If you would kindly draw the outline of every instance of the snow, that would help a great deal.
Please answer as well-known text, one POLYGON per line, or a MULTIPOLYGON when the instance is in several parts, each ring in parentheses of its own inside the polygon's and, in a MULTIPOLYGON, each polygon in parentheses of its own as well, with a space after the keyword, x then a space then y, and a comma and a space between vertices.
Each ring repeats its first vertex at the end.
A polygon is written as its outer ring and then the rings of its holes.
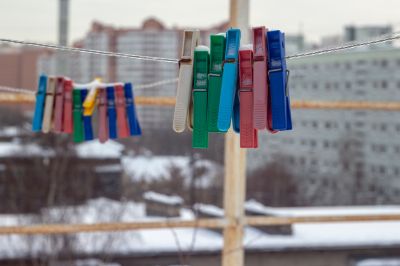
MULTIPOLYGON (((270 235, 252 227, 245 227, 244 241, 246 249, 261 250, 278 250, 317 248, 380 247, 392 247, 400 245, 400 234, 395 233, 400 231, 400 222, 354 222, 293 224, 293 235, 270 235)), ((194 251, 220 251, 223 241, 223 236, 219 233, 206 229, 196 228, 175 229, 169 228, 167 229, 154 229, 117 232, 85 233, 68 235, 69 248, 74 252, 84 255, 103 253, 112 255, 137 253, 150 254, 166 252, 178 252, 177 239, 182 250, 186 251, 192 249, 192 241, 195 236, 194 251)), ((131 201, 122 202, 100 198, 79 206, 70 206, 44 209, 41 216, 29 215, 0 215, 0 225, 4 226, 45 223, 86 223, 152 221, 158 220, 165 221, 164 217, 145 217, 145 204, 131 201)), ((0 236, 0 257, 5 258, 13 258, 57 252, 62 249, 62 243, 55 242, 54 236, 27 236, 11 235, 9 236, 0 236)), ((399 213, 395 207, 371 207, 299 208, 272 208, 280 214, 282 210, 293 216, 307 214, 347 214, 351 209, 363 211, 367 213, 399 213)), ((217 207, 198 203, 196 207, 214 214, 222 215, 223 211, 217 207)), ((189 220, 193 219, 195 215, 190 209, 181 208, 182 219, 189 220)), ((359 266, 387 266, 392 264, 370 264, 375 261, 364 261, 359 266)), ((400 266, 396 264, 392 266, 400 266)))
POLYGON ((11 137, 18 136, 20 134, 21 130, 19 127, 11 126, 7 127, 3 127, 0 131, 0 136, 3 137, 11 137))
POLYGON ((131 178, 134 181, 138 181, 145 180, 150 181, 165 180, 169 180, 171 176, 170 170, 173 168, 177 168, 181 173, 183 175, 187 169, 188 161, 189 161, 187 157, 179 156, 138 156, 136 157, 126 157, 122 158, 122 164, 125 171, 131 178))
POLYGON ((12 141, 14 142, 0 142, 0 157, 19 156, 52 156, 54 155, 54 151, 49 149, 45 149, 40 146, 36 144, 22 144, 16 141, 12 141))
MULTIPOLYGON (((175 169, 178 175, 186 177, 192 176, 191 171, 190 158, 183 156, 138 156, 134 157, 128 156, 122 157, 122 164, 126 174, 128 175, 133 182, 145 181, 149 182, 167 180, 174 178, 173 173, 175 169)), ((196 178, 195 183, 196 187, 206 188, 213 184, 215 180, 221 172, 221 166, 216 163, 209 160, 200 159, 194 162, 193 167, 198 168, 203 168, 205 169, 204 173, 196 178)), ((185 181, 189 183, 191 178, 186 178, 185 181)))
POLYGON ((198 211, 208 215, 218 217, 222 217, 224 214, 224 210, 218 207, 213 205, 203 204, 198 203, 194 205, 193 208, 198 211))
POLYGON ((100 173, 109 173, 122 172, 122 166, 119 164, 110 164, 112 165, 107 165, 99 166, 95 167, 95 172, 100 173))
POLYGON ((143 194, 143 198, 149 201, 152 201, 166 204, 167 205, 182 205, 184 201, 183 200, 181 197, 174 195, 175 196, 170 196, 158 193, 152 191, 148 191, 143 194))
POLYGON ((110 140, 103 144, 101 143, 97 140, 95 140, 91 141, 85 142, 76 146, 76 150, 78 157, 83 158, 120 158, 124 149, 123 145, 111 140, 110 140))
POLYGON ((251 211, 257 212, 261 214, 280 216, 330 216, 335 215, 335 216, 358 215, 377 215, 396 214, 400 214, 400 206, 384 205, 386 206, 345 206, 323 207, 309 207, 281 208, 277 208, 269 207, 265 206, 258 202, 254 200, 250 200, 245 203, 245 209, 251 211))
POLYGON ((356 266, 400 266, 400 258, 381 258, 379 259, 368 259, 362 260, 356 263, 356 266))

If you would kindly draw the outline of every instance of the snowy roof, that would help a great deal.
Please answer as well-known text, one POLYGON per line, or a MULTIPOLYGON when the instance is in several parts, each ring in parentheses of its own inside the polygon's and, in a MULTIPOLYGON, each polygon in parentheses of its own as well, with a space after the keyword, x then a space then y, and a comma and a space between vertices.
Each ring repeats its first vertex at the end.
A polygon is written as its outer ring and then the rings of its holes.
POLYGON ((384 258, 368 259, 362 260, 356 263, 356 266, 400 266, 400 257, 398 258, 384 258))
POLYGON ((202 213, 206 214, 210 216, 221 217, 224 215, 224 210, 214 205, 204 204, 197 203, 192 207, 196 210, 202 213))
MULTIPOLYGON (((314 249, 376 247, 395 247, 400 246, 400 234, 394 234, 400 230, 400 222, 392 222, 353 222, 294 224, 292 228, 293 235, 271 235, 252 227, 245 228, 244 241, 247 249, 267 251, 279 251, 291 249, 314 249)), ((215 232, 205 229, 186 228, 182 229, 171 229, 167 228, 117 232, 73 234, 69 239, 72 251, 78 254, 87 255, 103 253, 113 255, 123 255, 179 252, 176 241, 178 240, 182 251, 190 250, 192 246, 192 241, 194 234, 196 240, 192 250, 199 252, 220 252, 223 241, 223 236, 215 232)), ((44 210, 40 217, 18 215, 0 215, 0 225, 12 225, 36 223, 77 223, 122 222, 165 220, 161 217, 146 217, 144 204, 130 201, 122 202, 101 198, 94 200, 90 200, 84 205, 72 207, 61 207, 44 210)), ((9 258, 31 256, 53 252, 62 247, 52 245, 47 236, 27 236, 12 235, 8 236, 0 236, 0 257, 9 258)), ((391 212, 385 207, 374 207, 362 208, 370 213, 381 213, 383 209, 385 213, 400 213, 394 207, 391 212)), ((187 209, 181 209, 181 219, 190 220, 194 218, 194 213, 187 209)), ((332 209, 332 214, 343 213, 339 207, 328 208, 319 208, 318 212, 328 214, 332 209)), ((283 208, 287 213, 289 209, 293 211, 292 215, 299 215, 294 208, 283 208)), ((306 208, 302 208, 301 213, 315 212, 315 207, 308 212, 306 208)), ((382 266, 366 264, 361 266, 382 266)), ((350 208, 342 208, 347 212, 350 208)), ((275 210, 280 211, 281 207, 275 210)))
POLYGON ((20 143, 17 141, 14 141, 10 142, 0 142, 0 157, 19 156, 50 156, 54 155, 54 151, 49 149, 45 149, 42 147, 36 144, 24 144, 20 143))
POLYGON ((400 206, 389 205, 381 206, 345 206, 323 207, 283 207, 277 208, 264 206, 264 205, 254 200, 250 200, 245 203, 245 209, 251 211, 263 214, 277 216, 330 216, 335 215, 335 216, 358 215, 375 215, 396 214, 400 214, 400 206))
POLYGON ((152 201, 165 204, 168 205, 182 205, 184 201, 181 197, 175 195, 173 196, 166 195, 151 191, 150 191, 143 193, 143 197, 145 200, 152 201))
MULTIPOLYGON (((172 178, 171 174, 173 169, 183 176, 191 176, 191 171, 190 158, 185 156, 138 156, 134 157, 126 156, 122 158, 123 168, 132 181, 140 181, 144 180, 149 181, 168 180, 172 178)), ((204 168, 206 171, 200 176, 196 177, 196 187, 200 187, 204 188, 210 186, 218 176, 222 167, 213 161, 201 159, 194 162, 193 167, 200 168, 204 168)), ((189 177, 185 180, 188 181, 189 177)))
POLYGON ((103 144, 101 143, 97 140, 92 140, 94 141, 83 142, 85 143, 80 144, 75 147, 78 157, 85 158, 120 158, 124 149, 123 145, 111 140, 110 140, 103 144))

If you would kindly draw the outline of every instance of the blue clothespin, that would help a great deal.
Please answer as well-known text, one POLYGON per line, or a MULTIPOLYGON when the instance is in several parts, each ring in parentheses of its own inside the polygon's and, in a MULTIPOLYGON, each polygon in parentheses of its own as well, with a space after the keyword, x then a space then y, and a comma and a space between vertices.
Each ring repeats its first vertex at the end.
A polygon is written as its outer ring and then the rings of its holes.
MULTIPOLYGON (((86 141, 95 139, 94 138, 93 135, 92 120, 92 116, 87 116, 83 115, 84 134, 84 137, 86 141)), ((81 92, 81 97, 82 105, 85 100, 87 96, 88 92, 88 90, 86 89, 82 89, 81 92)))
POLYGON ((237 91, 237 86, 238 54, 240 43, 241 33, 239 29, 228 29, 226 36, 226 49, 224 66, 223 71, 221 92, 219 109, 218 116, 218 122, 217 126, 220 131, 226 131, 229 129, 231 121, 234 102, 235 95, 237 91))
POLYGON ((235 93, 234 103, 233 110, 232 123, 233 129, 236 133, 240 133, 240 106, 239 95, 239 91, 238 89, 235 93))
POLYGON ((44 111, 44 107, 46 94, 47 82, 47 76, 42 74, 39 78, 38 89, 36 97, 35 111, 34 113, 32 125, 32 130, 33 132, 37 132, 41 131, 42 127, 42 123, 44 111))
POLYGON ((112 139, 116 139, 117 137, 117 116, 115 106, 115 97, 114 86, 110 86, 106 88, 107 96, 107 110, 108 116, 109 134, 109 138, 112 139))
POLYGON ((281 131, 284 130, 288 130, 292 129, 290 103, 287 85, 288 77, 288 73, 285 56, 285 34, 278 30, 275 31, 269 31, 267 34, 268 51, 269 55, 268 58, 270 89, 271 101, 272 129, 281 131))
POLYGON ((141 129, 136 112, 135 104, 134 99, 133 88, 131 83, 125 83, 124 88, 125 97, 126 101, 126 110, 128 119, 130 134, 132 136, 140 136, 142 133, 141 129))

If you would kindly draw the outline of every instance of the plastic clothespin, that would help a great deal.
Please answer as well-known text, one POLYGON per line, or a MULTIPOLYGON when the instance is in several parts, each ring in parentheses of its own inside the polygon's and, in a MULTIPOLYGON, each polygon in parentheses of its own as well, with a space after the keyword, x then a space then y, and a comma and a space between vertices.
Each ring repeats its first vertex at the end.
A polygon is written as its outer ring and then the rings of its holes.
POLYGON ((72 114, 73 110, 72 93, 73 87, 72 80, 66 79, 64 79, 64 100, 63 123, 63 132, 66 133, 71 134, 73 131, 73 119, 72 114))
POLYGON ((218 129, 222 131, 226 131, 229 129, 231 121, 233 109, 235 95, 237 90, 237 78, 238 56, 238 52, 240 44, 241 33, 239 29, 229 29, 227 32, 226 43, 226 47, 225 60, 223 69, 222 84, 220 100, 218 116, 218 129))
POLYGON ((200 36, 199 30, 188 31, 185 29, 184 34, 181 57, 180 61, 179 76, 176 99, 176 103, 174 112, 173 127, 174 131, 180 133, 184 131, 187 123, 190 129, 192 122, 190 111, 191 107, 191 94, 193 78, 193 63, 194 49, 198 44, 200 36))
POLYGON ((54 100, 56 88, 56 77, 49 77, 48 80, 47 88, 46 93, 45 106, 43 119, 42 126, 42 133, 46 133, 50 132, 52 126, 53 118, 53 114, 54 100))
POLYGON ((240 108, 240 148, 254 148, 258 147, 257 131, 254 126, 254 84, 253 61, 253 52, 251 48, 246 46, 240 48, 239 55, 239 74, 240 108))
MULTIPOLYGON (((86 116, 92 116, 95 110, 97 97, 98 91, 98 87, 95 85, 91 87, 87 93, 87 95, 84 100, 83 105, 84 111, 83 115, 86 116)), ((97 79, 94 81, 100 82, 101 80, 102 79, 97 79)))
MULTIPOLYGON (((233 104, 232 123, 232 127, 235 133, 240 133, 240 104, 239 93, 239 89, 237 89, 235 93, 234 104, 233 104)), ((239 85, 237 85, 237 88, 239 88, 239 85)), ((238 82, 239 84, 239 79, 238 82)))
POLYGON ((109 138, 112 139, 116 139, 117 137, 117 115, 115 107, 115 101, 114 86, 109 86, 106 88, 107 100, 107 108, 108 118, 109 134, 109 138))
POLYGON ((226 132, 218 130, 218 115, 222 82, 223 64, 225 56, 225 42, 225 33, 219 33, 221 34, 211 35, 210 38, 210 69, 208 77, 208 95, 207 108, 208 132, 226 132))
POLYGON ((63 132, 63 115, 64 95, 64 78, 62 77, 57 77, 56 82, 55 104, 54 109, 54 132, 59 133, 63 132))
POLYGON ((209 61, 209 48, 205 46, 197 46, 194 51, 193 84, 193 124, 192 147, 195 148, 208 148, 208 135, 207 112, 207 99, 208 83, 209 61))
POLYGON ((81 91, 77 89, 72 90, 73 104, 73 138, 74 142, 81 142, 85 140, 83 122, 83 111, 82 102, 81 91))
POLYGON ((136 111, 134 99, 133 88, 131 83, 125 83, 124 88, 126 103, 126 110, 129 123, 129 127, 130 135, 133 136, 138 136, 142 134, 141 128, 136 114, 136 111))
POLYGON ((128 122, 127 118, 126 107, 126 101, 124 93, 124 88, 122 84, 117 84, 115 87, 115 101, 117 116, 118 136, 118 137, 123 138, 125 138, 129 136, 128 122))
MULTIPOLYGON (((84 109, 83 113, 83 117, 84 135, 84 139, 88 141, 89 140, 93 140, 94 138, 93 133, 92 120, 92 116, 90 115, 85 115, 85 109, 84 109)), ((83 89, 82 88, 81 93, 82 107, 89 93, 89 90, 87 89, 83 89)))
POLYGON ((288 71, 286 66, 284 33, 278 30, 274 31, 269 31, 267 34, 269 57, 269 79, 270 83, 271 105, 272 127, 273 130, 279 130, 279 131, 292 129, 291 114, 289 97, 287 85, 288 71))
POLYGON ((45 103, 46 94, 47 80, 47 76, 42 74, 39 78, 38 84, 38 88, 36 98, 35 109, 32 124, 32 130, 33 132, 37 132, 41 131, 42 127, 43 118, 45 103))
POLYGON ((253 62, 254 74, 254 91, 253 95, 254 99, 254 117, 253 115, 255 129, 264 130, 267 126, 268 95, 267 68, 267 54, 268 56, 266 41, 266 28, 263 26, 253 28, 253 56, 254 64, 253 62))
POLYGON ((102 143, 106 142, 109 138, 108 130, 107 109, 107 98, 106 89, 104 88, 99 88, 97 97, 98 99, 98 115, 99 119, 98 124, 99 122, 98 133, 98 137, 100 142, 102 143))

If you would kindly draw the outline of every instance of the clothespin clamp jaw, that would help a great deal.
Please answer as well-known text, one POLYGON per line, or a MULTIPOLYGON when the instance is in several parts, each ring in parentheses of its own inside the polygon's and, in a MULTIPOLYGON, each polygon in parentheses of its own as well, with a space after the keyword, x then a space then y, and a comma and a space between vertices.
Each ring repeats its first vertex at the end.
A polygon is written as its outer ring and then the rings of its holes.
POLYGON ((94 82, 92 82, 92 86, 91 86, 87 95, 85 99, 84 100, 83 105, 84 111, 83 115, 86 116, 92 116, 95 110, 97 97, 98 93, 98 89, 101 85, 101 80, 100 78, 96 78, 94 82))
POLYGON ((191 106, 191 94, 193 79, 193 60, 195 47, 198 45, 200 34, 199 30, 185 30, 184 35, 181 55, 179 67, 179 78, 176 99, 175 111, 174 112, 173 127, 174 131, 180 133, 184 131, 187 123, 189 129, 192 125, 191 106))
POLYGON ((266 33, 266 28, 264 26, 253 28, 253 45, 254 67, 254 110, 253 108, 254 116, 254 125, 256 129, 262 130, 267 128, 267 121, 268 99, 269 95, 268 91, 267 72, 267 56, 266 33))
POLYGON ((73 89, 72 93, 73 103, 73 138, 74 142, 83 142, 85 139, 84 128, 83 123, 82 102, 81 90, 77 89, 73 89))
POLYGON ((220 34, 210 35, 210 69, 208 77, 208 95, 207 108, 208 132, 226 132, 218 130, 218 115, 220 99, 222 83, 222 79, 223 67, 225 58, 226 42, 225 33, 218 33, 220 34))
POLYGON ((237 76, 238 58, 238 54, 240 43, 241 33, 239 29, 228 29, 226 37, 226 48, 225 59, 223 68, 222 85, 219 108, 218 117, 218 129, 221 131, 227 131, 230 126, 234 104, 235 95, 237 92, 237 76))
POLYGON ((285 46, 284 35, 285 34, 278 30, 276 31, 271 31, 267 33, 268 37, 269 59, 269 73, 271 100, 272 126, 273 130, 288 130, 292 128, 291 118, 290 103, 287 84, 288 79, 288 75, 285 56, 285 46))
POLYGON ((253 64, 254 60, 252 47, 241 46, 239 53, 239 75, 240 119, 240 144, 241 148, 254 148, 258 147, 257 131, 254 126, 254 111, 254 75, 253 64))
POLYGON ((193 71, 194 75, 193 82, 193 90, 192 94, 193 102, 193 124, 192 147, 195 148, 208 148, 208 137, 207 114, 207 95, 208 83, 209 61, 209 48, 205 46, 196 46, 194 54, 194 64, 193 71))
POLYGON ((115 105, 115 91, 114 86, 109 86, 106 88, 107 100, 107 108, 108 118, 109 134, 109 138, 112 139, 116 139, 117 137, 117 115, 115 105))
POLYGON ((42 74, 39 78, 38 85, 38 89, 36 95, 35 111, 34 114, 32 122, 32 130, 33 132, 37 132, 41 131, 44 111, 45 106, 45 102, 47 83, 47 76, 42 74))
POLYGON ((126 103, 126 108, 128 117, 129 125, 129 131, 131 136, 140 136, 142 133, 140 125, 137 117, 134 99, 133 88, 131 83, 125 83, 124 88, 126 103))
POLYGON ((42 124, 42 131, 43 133, 47 133, 51 130, 53 122, 53 115, 54 101, 56 90, 56 85, 57 81, 56 77, 49 77, 48 80, 46 93, 45 106, 44 114, 42 124))
POLYGON ((72 94, 73 88, 73 83, 71 79, 65 78, 64 79, 64 91, 63 89, 64 97, 64 106, 63 117, 64 115, 63 124, 63 132, 66 133, 71 134, 73 131, 73 120, 72 116, 73 104, 73 98, 72 94))
POLYGON ((115 102, 117 114, 117 116, 118 136, 121 138, 125 138, 129 136, 128 122, 127 118, 126 107, 126 102, 124 90, 124 85, 122 84, 116 84, 115 87, 115 102))

